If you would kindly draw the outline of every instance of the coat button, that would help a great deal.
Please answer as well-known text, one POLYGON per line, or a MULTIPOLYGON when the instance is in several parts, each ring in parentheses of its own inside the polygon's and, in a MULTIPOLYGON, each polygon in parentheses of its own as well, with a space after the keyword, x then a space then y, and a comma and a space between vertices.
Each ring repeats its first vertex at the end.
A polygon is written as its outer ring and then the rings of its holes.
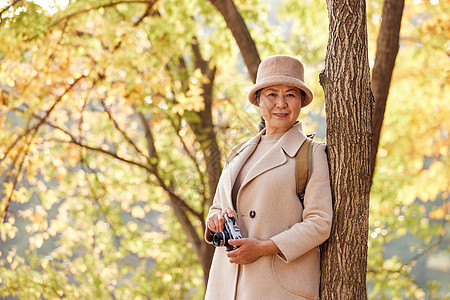
POLYGON ((249 214, 250 218, 254 218, 256 214, 257 213, 253 210, 251 210, 249 214))

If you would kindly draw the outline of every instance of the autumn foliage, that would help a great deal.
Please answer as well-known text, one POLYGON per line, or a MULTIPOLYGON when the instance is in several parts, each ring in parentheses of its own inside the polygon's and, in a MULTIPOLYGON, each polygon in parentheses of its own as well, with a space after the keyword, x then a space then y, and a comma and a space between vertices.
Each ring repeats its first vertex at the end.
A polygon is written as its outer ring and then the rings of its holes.
MULTIPOLYGON (((231 32, 214 1, 99 1, 49 1, 50 6, 23 1, 0 1, 0 297, 14 296, 23 299, 85 298, 102 299, 202 299, 212 251, 202 240, 204 221, 226 155, 232 146, 254 134, 257 129, 258 113, 245 99, 252 80, 231 32)), ((439 283, 440 276, 450 270, 448 255, 450 118, 448 54, 449 50, 449 1, 405 1, 399 50, 390 87, 371 192, 368 264, 368 296, 372 299, 436 299, 450 295, 448 281, 439 283), (425 269, 438 275, 423 274, 425 269)), ((234 1, 263 59, 274 52, 301 56, 307 67, 307 80, 315 94, 315 103, 300 115, 306 132, 318 131, 318 139, 325 139, 323 96, 318 77, 324 66, 328 27, 325 3, 282 0, 278 6, 259 0, 234 1)), ((382 6, 382 1, 368 1, 369 60, 374 61, 382 6)))

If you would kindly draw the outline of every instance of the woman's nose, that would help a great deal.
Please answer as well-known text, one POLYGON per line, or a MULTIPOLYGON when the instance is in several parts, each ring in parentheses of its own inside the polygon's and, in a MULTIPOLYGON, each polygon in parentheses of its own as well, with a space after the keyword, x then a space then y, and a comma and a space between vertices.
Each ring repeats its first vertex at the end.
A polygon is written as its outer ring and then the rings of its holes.
POLYGON ((276 105, 278 107, 285 107, 287 104, 285 96, 280 96, 277 98, 276 105))

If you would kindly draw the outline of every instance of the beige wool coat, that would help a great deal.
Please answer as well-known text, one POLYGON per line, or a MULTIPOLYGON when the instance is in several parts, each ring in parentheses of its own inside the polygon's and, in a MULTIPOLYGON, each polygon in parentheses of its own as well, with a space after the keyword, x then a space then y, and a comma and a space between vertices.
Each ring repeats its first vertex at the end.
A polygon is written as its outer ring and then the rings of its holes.
MULTIPOLYGON (((296 194, 295 173, 295 155, 306 138, 299 121, 280 138, 278 142, 250 169, 242 184, 237 196, 237 207, 233 207, 231 197, 234 182, 242 166, 256 148, 264 130, 244 144, 237 156, 224 167, 209 214, 231 207, 236 212, 238 224, 244 237, 249 237, 261 240, 272 240, 282 252, 272 256, 263 256, 251 264, 239 265, 230 263, 223 247, 216 248, 210 272, 205 299, 237 299, 242 300, 261 299, 319 299, 320 265, 320 252, 318 247, 329 237, 332 218, 332 207, 330 183, 327 159, 323 143, 313 142, 313 159, 311 176, 307 184, 305 192, 304 210, 296 194)), ((207 228, 204 239, 211 244, 211 232, 207 228)))

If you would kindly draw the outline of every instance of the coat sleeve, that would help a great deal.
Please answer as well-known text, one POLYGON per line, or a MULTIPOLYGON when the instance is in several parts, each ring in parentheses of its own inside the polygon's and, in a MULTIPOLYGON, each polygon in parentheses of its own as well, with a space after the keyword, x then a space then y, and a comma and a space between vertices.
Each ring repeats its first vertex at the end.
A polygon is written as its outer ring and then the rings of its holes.
POLYGON ((271 240, 277 245, 281 252, 278 256, 287 263, 294 260, 327 240, 330 234, 332 221, 332 201, 328 163, 325 151, 325 144, 315 142, 313 150, 313 159, 311 176, 307 184, 305 191, 305 195, 303 217, 303 221, 295 224, 286 230, 272 237, 271 240))
MULTIPOLYGON (((219 190, 219 186, 218 184, 217 190, 214 197, 213 203, 209 210, 209 212, 207 218, 211 215, 219 211, 222 211, 222 207, 220 202, 218 188, 219 190)), ((212 240, 213 234, 211 230, 206 226, 204 237, 205 241, 209 244, 212 244, 212 240)))
MULTIPOLYGON (((247 141, 239 144, 233 147, 229 154, 227 158, 227 162, 223 170, 218 183, 213 201, 213 203, 209 210, 209 212, 207 218, 211 215, 226 208, 223 204, 222 201, 220 194, 220 190, 222 179, 223 174, 225 169, 230 161, 244 148, 247 142, 247 141)), ((207 243, 212 244, 212 238, 213 234, 206 225, 205 233, 204 234, 204 238, 207 243)))
MULTIPOLYGON (((222 211, 224 208, 222 202, 220 190, 222 181, 222 177, 225 169, 227 165, 226 164, 224 168, 222 171, 215 193, 211 207, 210 206, 207 218, 207 219, 214 213, 222 211)), ((213 232, 206 226, 204 237, 205 241, 209 244, 213 244, 212 243, 213 232)))

